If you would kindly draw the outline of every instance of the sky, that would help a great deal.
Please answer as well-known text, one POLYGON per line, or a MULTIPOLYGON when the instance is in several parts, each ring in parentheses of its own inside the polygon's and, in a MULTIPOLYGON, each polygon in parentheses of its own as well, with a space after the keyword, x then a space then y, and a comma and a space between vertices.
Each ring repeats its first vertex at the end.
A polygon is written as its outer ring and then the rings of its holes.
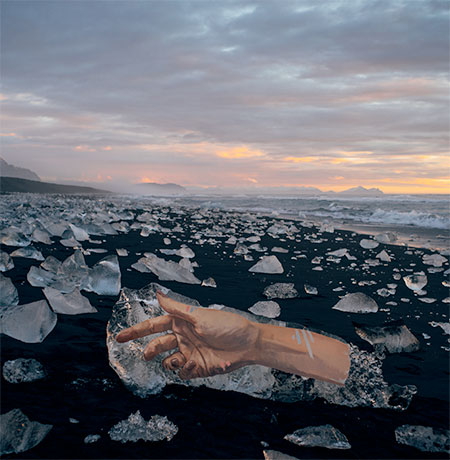
POLYGON ((100 185, 153 182, 208 188, 239 187, 257 188, 310 186, 337 191, 359 185, 379 188, 387 193, 450 193, 449 132, 449 1, 426 0, 225 1, 147 1, 79 1, 1 0, 1 156, 9 163, 34 170, 43 180, 93 182, 100 185))

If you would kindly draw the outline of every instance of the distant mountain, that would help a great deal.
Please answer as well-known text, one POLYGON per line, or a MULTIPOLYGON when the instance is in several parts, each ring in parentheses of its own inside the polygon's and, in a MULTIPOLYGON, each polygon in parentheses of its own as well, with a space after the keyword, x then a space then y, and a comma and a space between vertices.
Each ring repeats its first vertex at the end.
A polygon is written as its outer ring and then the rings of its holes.
POLYGON ((4 177, 19 178, 31 180, 36 181, 41 181, 40 177, 34 172, 30 170, 25 168, 17 167, 8 163, 2 158, 0 156, 0 176, 4 177))
POLYGON ((344 191, 340 192, 337 193, 341 195, 358 196, 383 196, 384 194, 381 190, 377 188, 373 188, 367 189, 361 186, 357 186, 359 187, 354 187, 344 191))
POLYGON ((151 183, 143 183, 135 184, 134 190, 138 193, 149 195, 157 195, 161 196, 172 195, 183 195, 187 193, 187 191, 184 187, 177 184, 171 183, 162 184, 149 182, 151 183))
POLYGON ((68 185, 64 185, 31 180, 14 177, 0 177, 0 192, 12 192, 35 193, 64 194, 99 194, 112 193, 108 191, 89 187, 84 187, 68 185))

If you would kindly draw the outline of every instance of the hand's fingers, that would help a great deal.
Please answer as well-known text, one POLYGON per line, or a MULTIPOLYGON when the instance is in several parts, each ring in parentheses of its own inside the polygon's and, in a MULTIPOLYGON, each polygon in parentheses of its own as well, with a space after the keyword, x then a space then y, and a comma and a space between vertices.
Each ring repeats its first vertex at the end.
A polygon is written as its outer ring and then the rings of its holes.
POLYGON ((168 315, 164 315, 158 317, 146 320, 122 331, 116 336, 116 340, 121 343, 125 342, 149 335, 154 333, 163 332, 172 328, 172 318, 168 315))
POLYGON ((157 296, 158 301, 162 308, 168 313, 183 319, 192 323, 196 322, 195 321, 195 313, 200 307, 193 306, 182 303, 174 300, 158 291, 157 296))
POLYGON ((186 359, 182 353, 181 352, 177 352, 173 354, 164 359, 162 362, 163 367, 168 370, 174 371, 182 367, 186 363, 186 359))
POLYGON ((195 361, 191 360, 189 360, 179 372, 178 375, 181 379, 186 380, 186 379, 195 378, 196 376, 197 365, 195 361))
POLYGON ((168 351, 177 347, 177 340, 175 334, 165 334, 167 335, 160 336, 150 342, 146 347, 144 351, 144 359, 148 361, 154 358, 158 354, 163 352, 168 351))

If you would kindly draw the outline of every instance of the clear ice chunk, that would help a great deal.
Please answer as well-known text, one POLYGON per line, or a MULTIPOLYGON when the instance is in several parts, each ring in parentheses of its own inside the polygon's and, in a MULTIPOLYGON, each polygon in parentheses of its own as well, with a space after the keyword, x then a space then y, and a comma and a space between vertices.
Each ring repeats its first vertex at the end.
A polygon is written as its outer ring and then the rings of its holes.
POLYGON ((123 443, 128 442, 136 442, 140 440, 149 441, 160 441, 165 440, 169 441, 178 433, 178 427, 174 424, 165 416, 155 415, 151 417, 149 421, 145 421, 139 410, 135 413, 130 415, 127 420, 121 421, 110 429, 108 433, 111 439, 115 441, 119 441, 123 443))
POLYGON ((149 253, 146 257, 139 259, 137 263, 132 265, 133 268, 144 271, 144 267, 157 276, 160 281, 176 281, 189 284, 201 284, 201 281, 192 273, 187 269, 172 261, 167 261, 154 255, 149 253))
POLYGON ((298 296, 298 292, 295 288, 293 283, 275 283, 264 288, 263 295, 270 300, 270 299, 279 298, 281 299, 294 298, 298 296))
POLYGON ((304 289, 306 293, 306 294, 311 295, 318 295, 318 289, 315 287, 311 286, 307 284, 304 284, 304 289))
POLYGON ((281 312, 280 307, 278 303, 273 301, 258 301, 251 307, 247 310, 256 315, 263 316, 269 318, 275 318, 280 316, 281 312))
POLYGON ((57 279, 57 275, 40 267, 31 266, 29 272, 28 270, 27 279, 30 285, 36 287, 44 287, 51 286, 57 279))
POLYGON ((429 255, 431 254, 425 254, 422 259, 423 263, 426 265, 430 265, 434 267, 442 267, 443 264, 448 262, 447 258, 439 254, 435 254, 429 255))
POLYGON ((72 237, 67 239, 61 239, 59 243, 66 247, 73 247, 73 248, 77 247, 81 247, 81 243, 76 240, 72 237))
POLYGON ((0 306, 10 306, 17 305, 19 302, 18 292, 11 279, 4 276, 0 273, 0 306))
POLYGON ((264 256, 254 265, 248 271, 255 273, 276 274, 280 274, 284 272, 283 266, 282 265, 276 256, 272 255, 273 256, 264 256))
POLYGON ((387 233, 382 233, 375 236, 375 239, 379 242, 385 244, 389 244, 394 242, 397 241, 397 235, 392 232, 385 232, 387 233))
POLYGON ((384 250, 383 250, 377 254, 376 257, 378 259, 384 262, 391 262, 391 258, 388 253, 384 250))
POLYGON ((378 306, 375 300, 363 293, 359 292, 355 293, 351 293, 347 294, 335 304, 332 308, 339 311, 357 313, 374 313, 378 311, 378 306))
POLYGON ((2 231, 0 239, 1 244, 8 246, 24 247, 29 246, 31 242, 29 238, 24 235, 20 230, 14 227, 10 227, 2 231))
POLYGON ((53 273, 57 274, 61 266, 61 261, 52 256, 48 256, 40 265, 43 269, 53 273))
POLYGON ((50 233, 45 230, 44 230, 37 228, 32 232, 31 239, 35 242, 41 243, 43 244, 50 245, 52 244, 52 240, 50 238, 50 233))
POLYGON ((0 455, 3 455, 23 452, 33 448, 41 442, 52 428, 52 425, 42 424, 34 421, 30 421, 26 415, 19 409, 14 409, 9 412, 1 415, 0 455))
POLYGON ((45 300, 41 300, 27 304, 0 308, 0 332, 5 334, 11 337, 26 343, 38 343, 42 342, 55 326, 57 321, 57 316, 50 308, 45 300))
POLYGON ((294 433, 286 435, 284 439, 300 446, 311 447, 323 447, 329 449, 352 449, 345 435, 337 429, 331 425, 327 424, 328 425, 312 426, 297 430, 294 433))
POLYGON ((0 250, 0 272, 3 272, 8 271, 14 268, 14 264, 13 261, 9 255, 9 254, 4 251, 0 250))
POLYGON ((361 325, 354 323, 356 333, 364 340, 370 343, 379 352, 387 351, 389 353, 411 352, 419 350, 420 346, 419 340, 417 339, 403 322, 400 320, 384 326, 378 327, 370 327, 361 325))
POLYGON ((38 250, 29 246, 27 247, 20 248, 10 253, 11 257, 19 257, 28 258, 40 261, 44 260, 42 253, 38 250))
POLYGON ((2 373, 5 380, 11 383, 16 383, 31 382, 45 378, 46 374, 42 365, 39 361, 32 359, 18 358, 18 359, 6 361, 4 364, 2 373))
POLYGON ((100 435, 87 435, 84 439, 84 443, 86 444, 90 444, 98 441, 101 437, 100 435))
POLYGON ((264 459, 267 460, 300 460, 296 457, 294 457, 279 451, 268 449, 270 450, 263 450, 264 459))
POLYGON ((117 255, 120 257, 124 257, 128 256, 128 252, 127 249, 120 248, 116 248, 117 255))
POLYGON ((118 258, 115 254, 104 258, 94 265, 90 271, 88 278, 82 286, 83 290, 94 292, 100 295, 112 295, 114 296, 119 294, 121 287, 121 272, 118 258))
POLYGON ((62 314, 74 315, 97 312, 97 309, 92 306, 90 302, 86 297, 82 296, 78 288, 76 288, 71 292, 65 294, 51 287, 46 287, 43 292, 54 312, 62 314))
POLYGON ((360 246, 365 249, 373 249, 379 246, 379 244, 377 241, 370 239, 362 239, 360 242, 360 246))
POLYGON ((406 286, 410 289, 414 291, 419 291, 421 290, 427 285, 428 281, 427 276, 422 274, 411 274, 413 275, 408 275, 404 277, 403 278, 404 281, 406 286))
POLYGON ((202 281, 201 285, 205 287, 209 287, 216 288, 217 286, 217 285, 216 281, 211 277, 202 281))
POLYGON ((441 452, 450 453, 450 432, 449 430, 417 425, 403 425, 395 429, 395 438, 398 443, 407 445, 418 449, 424 452, 441 452))
MULTIPOLYGON (((254 397, 286 402, 307 401, 320 398, 330 403, 352 407, 363 406, 401 410, 407 409, 417 389, 413 386, 390 385, 383 380, 382 367, 384 356, 361 350, 350 344, 351 369, 344 386, 307 378, 256 365, 245 366, 232 372, 207 378, 188 380, 179 379, 177 373, 165 370, 160 362, 172 352, 162 353, 149 362, 143 360, 143 350, 148 342, 161 334, 157 334, 122 344, 117 342, 115 338, 118 332, 139 322, 165 314, 155 297, 157 289, 178 301, 199 307, 199 302, 168 290, 155 282, 139 290, 123 289, 119 299, 113 308, 112 316, 107 327, 107 343, 110 365, 130 391, 143 398, 161 392, 166 385, 175 384, 194 387, 205 386, 218 390, 240 392, 254 397)), ((220 305, 211 305, 207 308, 219 309, 239 314, 253 321, 281 326, 286 326, 285 322, 269 319, 220 305)), ((288 327, 303 328, 300 324, 288 323, 288 327)))
POLYGON ((450 335, 450 322, 445 323, 443 322, 438 322, 432 321, 428 323, 433 327, 441 327, 446 335, 450 335))

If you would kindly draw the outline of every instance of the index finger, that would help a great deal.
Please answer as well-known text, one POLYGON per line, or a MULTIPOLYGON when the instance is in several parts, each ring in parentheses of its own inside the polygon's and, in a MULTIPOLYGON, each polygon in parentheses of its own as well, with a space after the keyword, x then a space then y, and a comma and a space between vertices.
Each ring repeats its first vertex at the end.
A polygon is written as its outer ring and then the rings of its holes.
POLYGON ((122 343, 149 335, 155 333, 163 332, 171 329, 172 325, 172 317, 169 315, 165 315, 150 319, 148 319, 135 325, 120 332, 116 337, 117 342, 122 343))

